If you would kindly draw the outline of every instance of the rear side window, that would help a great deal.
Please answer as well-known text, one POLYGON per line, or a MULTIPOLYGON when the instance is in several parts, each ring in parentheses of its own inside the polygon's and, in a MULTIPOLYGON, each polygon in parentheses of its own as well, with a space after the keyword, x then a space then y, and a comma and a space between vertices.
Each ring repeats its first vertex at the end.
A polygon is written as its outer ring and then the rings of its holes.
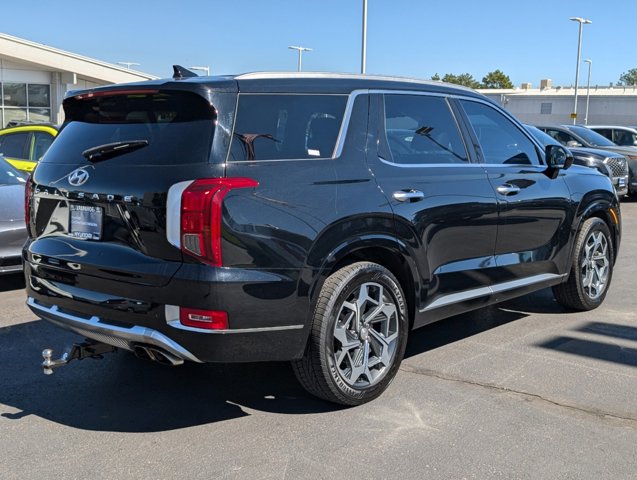
POLYGON ((299 94, 295 95, 273 94, 242 94, 239 98, 238 108, 230 155, 230 161, 247 161, 262 160, 331 158, 334 152, 348 97, 344 95, 311 95, 299 94))
POLYGON ((466 150, 456 123, 446 100, 440 97, 401 94, 397 95, 385 95, 385 126, 388 145, 392 155, 393 162, 399 164, 432 164, 461 163, 468 162, 466 150))
POLYGON ((35 132, 35 141, 32 160, 36 161, 40 159, 46 152, 52 143, 54 138, 51 134, 43 132, 35 132))
POLYGON ((121 142, 146 141, 148 145, 109 158, 109 163, 144 165, 165 165, 203 163, 208 162, 214 130, 216 112, 205 99, 194 93, 171 91, 149 91, 119 93, 115 91, 93 96, 68 98, 64 103, 66 120, 60 132, 42 160, 46 163, 74 163, 84 159, 82 152, 98 146, 121 142))
POLYGON ((30 132, 20 132, 18 133, 7 134, 0 136, 0 154, 6 157, 21 159, 28 159, 28 149, 30 137, 30 132))

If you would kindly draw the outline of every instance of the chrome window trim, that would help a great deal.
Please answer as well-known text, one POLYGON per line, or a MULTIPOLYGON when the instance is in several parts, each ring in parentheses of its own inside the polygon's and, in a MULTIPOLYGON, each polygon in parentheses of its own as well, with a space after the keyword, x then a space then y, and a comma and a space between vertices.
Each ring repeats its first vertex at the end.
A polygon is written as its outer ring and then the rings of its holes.
POLYGON ((210 330, 187 326, 180 323, 179 318, 179 307, 172 305, 165 305, 165 315, 166 323, 170 326, 182 330, 206 334, 223 334, 252 333, 274 332, 278 331, 295 330, 302 329, 305 325, 289 325, 273 327, 263 327, 234 329, 222 329, 210 330))
POLYGON ((400 168, 428 168, 434 167, 439 168, 443 167, 458 168, 475 167, 483 169, 488 165, 479 163, 472 162, 460 163, 432 163, 410 164, 402 164, 391 162, 385 159, 379 158, 379 161, 389 166, 400 168))
POLYGON ((301 92, 292 92, 288 93, 284 92, 238 92, 235 108, 235 116, 232 128, 232 132, 234 135, 238 114, 237 116, 240 96, 263 96, 267 95, 288 96, 333 96, 348 97, 339 132, 336 138, 336 143, 331 156, 327 157, 294 158, 288 159, 241 160, 230 160, 230 153, 232 149, 232 138, 226 158, 226 164, 250 164, 276 162, 285 162, 304 161, 302 162, 332 160, 338 157, 334 152, 336 152, 344 125, 349 124, 349 119, 351 115, 351 94, 343 93, 329 93, 311 92, 307 93, 301 92))
POLYGON ((522 287, 544 282, 546 281, 565 278, 568 274, 540 274, 516 280, 501 283, 486 287, 481 287, 474 289, 442 296, 437 299, 423 309, 419 309, 421 313, 464 301, 507 291, 522 287))
MULTIPOLYGON (((391 94, 414 95, 433 96, 446 98, 463 99, 474 99, 474 97, 468 95, 454 94, 413 90, 407 90, 399 89, 395 90, 389 89, 355 89, 348 94, 338 93, 319 93, 313 92, 309 93, 297 92, 292 93, 270 92, 252 92, 238 93, 235 113, 237 110, 240 96, 245 95, 315 95, 348 96, 348 98, 333 153, 331 157, 315 158, 275 159, 250 161, 242 160, 230 160, 230 147, 226 159, 226 164, 249 164, 274 162, 315 161, 321 161, 334 160, 340 158, 343 152, 346 135, 351 119, 354 104, 356 99, 359 95, 370 94, 391 94)), ((242 76, 237 78, 286 78, 288 77, 284 74, 279 77, 249 76, 242 76)), ((235 115, 233 126, 233 134, 235 130, 237 115, 235 115)), ((475 97, 475 99, 489 105, 489 102, 475 97)), ((317 76, 311 78, 326 78, 330 76, 317 76)), ((427 166, 432 164, 420 164, 415 166, 427 166)), ((459 128, 459 132, 463 141, 465 140, 459 128)), ((422 84, 424 88, 430 84, 422 84)), ((472 163, 468 160, 467 164, 472 163)), ((430 85, 436 85, 435 82, 430 85)))

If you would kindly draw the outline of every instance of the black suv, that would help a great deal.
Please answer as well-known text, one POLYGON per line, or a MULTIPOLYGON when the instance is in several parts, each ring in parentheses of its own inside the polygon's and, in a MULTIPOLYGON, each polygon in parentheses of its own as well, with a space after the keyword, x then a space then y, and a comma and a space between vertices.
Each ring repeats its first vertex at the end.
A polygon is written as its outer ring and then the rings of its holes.
POLYGON ((38 316, 97 342, 136 352, 138 356, 166 363, 291 360, 298 379, 309 392, 334 402, 355 405, 378 397, 394 377, 402 359, 409 330, 446 317, 552 286, 558 302, 577 310, 599 307, 609 288, 621 230, 619 202, 608 178, 592 169, 573 165, 567 151, 560 144, 542 148, 515 119, 483 96, 467 89, 431 82, 367 76, 323 74, 250 74, 235 76, 162 80, 69 93, 64 102, 65 122, 56 141, 38 165, 27 187, 28 241, 24 250, 28 305, 38 316))

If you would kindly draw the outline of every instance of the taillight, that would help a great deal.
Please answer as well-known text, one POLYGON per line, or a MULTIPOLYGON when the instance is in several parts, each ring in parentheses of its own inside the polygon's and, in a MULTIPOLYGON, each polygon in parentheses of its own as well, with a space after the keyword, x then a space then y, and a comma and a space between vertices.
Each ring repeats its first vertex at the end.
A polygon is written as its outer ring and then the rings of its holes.
POLYGON ((247 188, 259 186, 257 181, 247 178, 220 178, 218 179, 199 179, 192 182, 183 192, 181 196, 180 223, 180 244, 182 251, 194 256, 213 266, 222 266, 221 240, 222 224, 222 204, 224 198, 230 190, 240 188, 247 188))
POLYGON ((179 307, 179 320, 182 325, 199 328, 214 330, 228 328, 228 317, 226 312, 222 311, 202 310, 183 307, 179 307))
POLYGON ((31 198, 33 191, 33 186, 32 177, 30 174, 26 182, 25 186, 24 201, 25 225, 26 225, 27 233, 30 232, 30 227, 29 229, 31 214, 31 198))

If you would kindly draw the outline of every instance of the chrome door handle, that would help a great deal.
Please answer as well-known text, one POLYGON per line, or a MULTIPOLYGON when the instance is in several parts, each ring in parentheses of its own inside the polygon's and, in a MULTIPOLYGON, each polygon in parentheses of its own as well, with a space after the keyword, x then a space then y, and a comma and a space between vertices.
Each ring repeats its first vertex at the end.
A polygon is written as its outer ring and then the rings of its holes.
POLYGON ((424 193, 420 191, 414 190, 400 190, 402 191, 397 191, 393 193, 393 198, 398 201, 403 202, 410 201, 408 202, 413 202, 421 200, 424 198, 424 193))
POLYGON ((521 188, 516 185, 506 183, 497 187, 496 186, 496 191, 500 194, 505 196, 514 195, 520 192, 521 188))

